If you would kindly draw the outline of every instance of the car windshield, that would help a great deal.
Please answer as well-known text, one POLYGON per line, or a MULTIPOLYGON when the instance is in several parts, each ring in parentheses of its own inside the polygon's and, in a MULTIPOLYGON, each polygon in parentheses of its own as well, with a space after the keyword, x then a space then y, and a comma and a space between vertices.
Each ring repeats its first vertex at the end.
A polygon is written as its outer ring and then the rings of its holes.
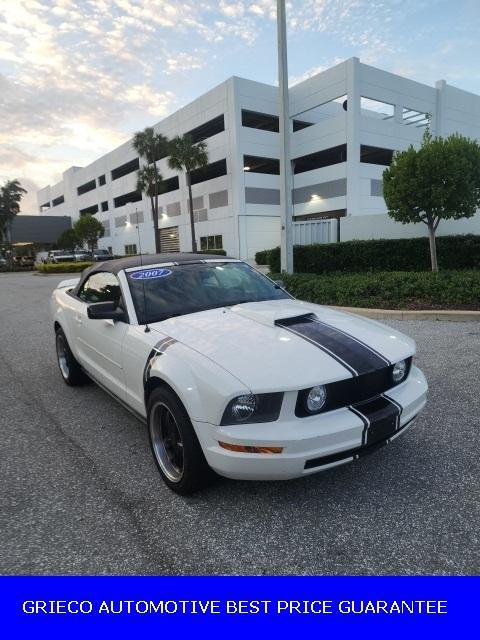
POLYGON ((248 302, 255 302, 291 298, 288 294, 277 285, 245 263, 237 262, 187 263, 175 266, 145 268, 127 273, 128 280, 139 323, 142 324, 161 321, 171 317, 183 315, 205 310, 248 302))

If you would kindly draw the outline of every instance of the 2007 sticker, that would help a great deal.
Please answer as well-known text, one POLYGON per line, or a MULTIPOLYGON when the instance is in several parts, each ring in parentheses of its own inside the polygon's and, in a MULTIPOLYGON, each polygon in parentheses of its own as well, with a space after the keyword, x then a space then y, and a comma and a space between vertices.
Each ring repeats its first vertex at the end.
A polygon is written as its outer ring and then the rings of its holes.
POLYGON ((130 278, 137 280, 144 280, 160 278, 168 276, 172 274, 172 271, 168 269, 163 268, 157 269, 153 269, 137 271, 131 274, 130 278))

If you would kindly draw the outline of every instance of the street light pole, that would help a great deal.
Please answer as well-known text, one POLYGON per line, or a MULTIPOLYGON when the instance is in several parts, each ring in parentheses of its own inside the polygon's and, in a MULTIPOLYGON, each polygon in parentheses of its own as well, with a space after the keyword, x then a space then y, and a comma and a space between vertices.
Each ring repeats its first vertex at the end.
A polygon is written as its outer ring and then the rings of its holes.
POLYGON ((293 273, 292 214, 292 179, 290 153, 290 130, 287 53, 286 23, 285 0, 277 0, 277 22, 278 56, 279 102, 280 163, 280 201, 281 223, 281 272, 293 273))

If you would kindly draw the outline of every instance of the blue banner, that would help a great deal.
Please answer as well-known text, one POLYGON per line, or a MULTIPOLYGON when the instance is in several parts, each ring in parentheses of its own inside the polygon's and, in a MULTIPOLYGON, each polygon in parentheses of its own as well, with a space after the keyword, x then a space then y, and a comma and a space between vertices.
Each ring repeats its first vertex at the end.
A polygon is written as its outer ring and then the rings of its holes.
POLYGON ((480 621, 480 578, 468 577, 2 577, 0 581, 0 620, 3 637, 64 638, 130 637, 137 635, 172 633, 177 640, 183 634, 228 634, 228 639, 245 638, 246 634, 303 634, 313 636, 330 634, 354 634, 354 638, 438 638, 445 636, 477 635, 480 621))

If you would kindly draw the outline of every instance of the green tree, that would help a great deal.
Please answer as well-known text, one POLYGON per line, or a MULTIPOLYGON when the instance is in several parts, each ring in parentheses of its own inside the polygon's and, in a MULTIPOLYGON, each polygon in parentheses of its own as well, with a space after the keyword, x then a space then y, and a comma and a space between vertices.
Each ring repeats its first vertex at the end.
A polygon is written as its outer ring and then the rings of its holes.
POLYGON ((57 246, 61 249, 74 251, 81 243, 81 241, 78 236, 74 228, 70 228, 65 230, 60 236, 57 241, 57 246))
POLYGON ((97 244, 99 238, 103 237, 104 233, 104 228, 101 222, 96 219, 93 215, 83 215, 75 223, 73 229, 77 237, 81 243, 86 243, 90 251, 96 248, 97 244))
POLYGON ((11 229, 15 216, 19 213, 21 200, 27 192, 21 185, 19 181, 15 179, 13 180, 7 180, 0 188, 0 240, 7 244, 11 244, 11 229))
POLYGON ((146 163, 138 172, 137 189, 147 194, 150 198, 152 210, 152 217, 154 228, 155 250, 157 254, 161 252, 160 234, 158 226, 158 196, 163 190, 163 179, 156 166, 156 162, 168 154, 169 142, 167 138, 160 133, 156 133, 152 127, 147 128, 134 134, 132 145, 139 155, 146 163))
POLYGON ((196 241, 193 208, 193 201, 191 183, 191 172, 195 169, 205 167, 208 163, 208 159, 207 144, 203 141, 194 144, 190 135, 187 134, 173 138, 170 144, 170 150, 168 163, 170 168, 180 171, 185 171, 189 195, 189 207, 192 243, 192 252, 197 253, 197 245, 196 241))
POLYGON ((161 244, 158 226, 158 195, 164 192, 165 186, 161 175, 158 170, 156 164, 142 166, 137 173, 137 182, 136 187, 137 191, 141 192, 148 196, 150 200, 152 215, 152 219, 154 222, 155 246, 156 253, 161 253, 161 244))
POLYGON ((435 234, 441 220, 467 218, 472 217, 480 206, 480 144, 457 134, 444 138, 433 138, 428 128, 424 134, 421 148, 415 149, 412 145, 405 151, 395 153, 390 166, 383 173, 383 189, 389 215, 395 220, 403 224, 424 222, 428 228, 432 271, 438 271, 435 234))

